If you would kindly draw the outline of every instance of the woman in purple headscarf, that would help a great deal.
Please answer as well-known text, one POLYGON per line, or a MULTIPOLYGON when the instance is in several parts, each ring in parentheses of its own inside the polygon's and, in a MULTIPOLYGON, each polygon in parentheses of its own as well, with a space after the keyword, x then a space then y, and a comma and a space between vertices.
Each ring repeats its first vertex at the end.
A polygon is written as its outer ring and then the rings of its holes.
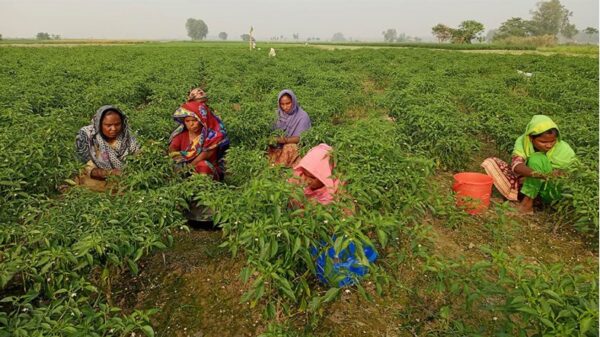
POLYGON ((274 128, 277 130, 282 130, 285 135, 275 138, 276 144, 269 147, 268 154, 271 163, 283 165, 287 167, 292 167, 299 161, 298 146, 301 134, 312 126, 309 116, 300 106, 295 95, 292 90, 286 89, 279 93, 278 98, 278 118, 274 128))

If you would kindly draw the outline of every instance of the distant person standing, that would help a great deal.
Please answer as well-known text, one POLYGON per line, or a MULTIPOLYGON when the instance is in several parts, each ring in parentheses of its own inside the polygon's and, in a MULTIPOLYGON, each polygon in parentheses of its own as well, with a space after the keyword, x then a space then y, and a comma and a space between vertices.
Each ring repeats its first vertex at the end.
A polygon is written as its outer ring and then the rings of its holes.
POLYGON ((285 135, 276 137, 274 143, 269 146, 268 154, 270 162, 274 164, 280 164, 292 168, 299 160, 298 146, 301 134, 311 128, 311 121, 309 115, 302 108, 299 104, 295 95, 292 90, 286 89, 279 93, 278 98, 278 118, 274 126, 275 130, 282 130, 285 135))

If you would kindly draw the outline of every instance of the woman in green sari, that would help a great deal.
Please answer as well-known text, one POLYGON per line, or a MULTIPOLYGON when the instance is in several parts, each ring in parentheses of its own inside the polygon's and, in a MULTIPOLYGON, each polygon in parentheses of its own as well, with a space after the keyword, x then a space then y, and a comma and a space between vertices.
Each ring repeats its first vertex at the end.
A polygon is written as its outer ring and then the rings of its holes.
POLYGON ((545 202, 550 202, 561 197, 559 187, 550 178, 558 176, 572 164, 575 159, 575 153, 567 143, 561 139, 558 127, 548 116, 540 115, 535 115, 527 125, 525 133, 517 138, 513 151, 511 166, 498 158, 488 158, 481 164, 487 174, 493 178, 497 190, 509 200, 516 201, 520 200, 519 210, 524 213, 529 213, 533 212, 534 199, 539 198, 545 202))

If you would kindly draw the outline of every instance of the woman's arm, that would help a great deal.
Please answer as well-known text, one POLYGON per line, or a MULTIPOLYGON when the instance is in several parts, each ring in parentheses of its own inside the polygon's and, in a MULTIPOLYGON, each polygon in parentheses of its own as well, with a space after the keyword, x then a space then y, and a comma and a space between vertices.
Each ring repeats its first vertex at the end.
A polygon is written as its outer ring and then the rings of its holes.
POLYGON ((205 160, 208 158, 210 158, 216 153, 217 149, 218 148, 214 148, 214 149, 208 151, 204 151, 199 154, 191 163, 193 165, 195 165, 201 161, 205 160))
POLYGON ((547 175, 540 172, 535 171, 530 168, 525 164, 521 163, 516 165, 513 169, 514 172, 519 175, 525 177, 530 177, 535 178, 546 179, 547 175))
POLYGON ((300 142, 300 138, 299 136, 295 136, 289 137, 282 136, 277 139, 277 142, 281 144, 296 144, 300 142))
POLYGON ((121 170, 117 169, 108 170, 99 168, 93 168, 90 172, 90 177, 97 180, 106 180, 109 176, 113 175, 117 176, 121 174, 121 170))

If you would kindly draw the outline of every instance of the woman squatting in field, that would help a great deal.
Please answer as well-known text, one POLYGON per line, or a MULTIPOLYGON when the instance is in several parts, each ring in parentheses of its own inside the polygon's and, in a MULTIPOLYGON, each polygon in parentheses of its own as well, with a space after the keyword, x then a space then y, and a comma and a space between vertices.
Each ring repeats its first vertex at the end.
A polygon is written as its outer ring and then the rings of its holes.
POLYGON ((539 197, 543 202, 550 202, 561 197, 559 186, 550 178, 561 175, 561 170, 567 169, 575 159, 575 153, 567 143, 561 139, 558 127, 549 117, 542 115, 535 115, 528 124, 524 134, 517 138, 512 155, 512 162, 511 166, 497 158, 487 158, 481 165, 489 176, 493 177, 494 184, 500 193, 509 200, 514 201, 521 200, 519 210, 524 213, 533 213, 533 204, 535 199, 539 197))
POLYGON ((88 187, 94 190, 102 191, 106 189, 106 180, 109 176, 116 175, 120 175, 126 157, 139 151, 139 145, 129 129, 127 117, 117 107, 110 105, 106 105, 99 108, 93 118, 91 124, 80 129, 76 138, 76 151, 81 161, 86 164, 84 171, 77 179, 78 184, 88 187))
POLYGON ((208 97, 202 89, 196 88, 190 92, 187 102, 175 111, 173 118, 180 124, 170 136, 169 155, 181 166, 188 165, 194 168, 195 173, 210 175, 215 180, 222 180, 224 176, 224 155, 230 143, 224 126, 221 120, 214 114, 206 103, 208 97))
POLYGON ((311 149, 299 162, 293 169, 294 176, 300 179, 292 179, 292 182, 304 185, 304 194, 309 200, 313 200, 321 204, 326 205, 334 201, 334 197, 338 190, 339 181, 332 178, 333 165, 330 161, 330 152, 332 149, 328 144, 319 144, 311 149))
POLYGON ((280 164, 291 168, 299 161, 298 145, 302 133, 311 128, 311 121, 309 116, 300 106, 295 95, 292 90, 286 89, 278 93, 278 118, 274 128, 283 131, 285 135, 275 138, 275 144, 269 146, 268 154, 270 162, 276 164, 280 164))

